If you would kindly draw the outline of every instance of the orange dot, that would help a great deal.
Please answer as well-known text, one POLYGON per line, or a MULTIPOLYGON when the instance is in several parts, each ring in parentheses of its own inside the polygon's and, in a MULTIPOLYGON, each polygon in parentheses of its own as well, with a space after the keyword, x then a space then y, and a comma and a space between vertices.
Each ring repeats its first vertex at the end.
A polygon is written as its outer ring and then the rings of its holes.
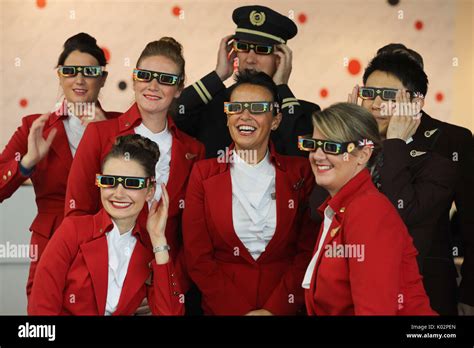
POLYGON ((424 24, 421 20, 417 20, 415 23, 415 28, 418 30, 422 30, 424 25, 424 24))
POLYGON ((24 98, 22 98, 21 100, 20 98, 19 105, 24 108, 27 107, 28 103, 28 100, 24 98))
POLYGON ((359 61, 360 60, 355 59, 351 59, 349 62, 348 69, 349 73, 353 75, 357 75, 360 71, 361 69, 361 65, 359 61))
POLYGON ((298 20, 299 22, 303 24, 304 23, 307 21, 307 17, 306 14, 302 13, 300 15, 299 13, 298 20))
POLYGON ((437 102, 442 102, 444 100, 444 96, 442 92, 438 92, 435 97, 437 102))
POLYGON ((111 62, 110 61, 110 56, 111 58, 110 51, 105 47, 101 47, 102 51, 103 50, 106 60, 107 63, 111 62))
POLYGON ((172 8, 172 12, 174 16, 179 16, 181 12, 181 8, 179 6, 175 6, 172 8))
POLYGON ((320 91, 320 95, 322 98, 326 98, 328 95, 328 90, 326 88, 322 88, 320 91))
POLYGON ((38 8, 42 8, 46 7, 46 0, 36 0, 36 4, 38 8))

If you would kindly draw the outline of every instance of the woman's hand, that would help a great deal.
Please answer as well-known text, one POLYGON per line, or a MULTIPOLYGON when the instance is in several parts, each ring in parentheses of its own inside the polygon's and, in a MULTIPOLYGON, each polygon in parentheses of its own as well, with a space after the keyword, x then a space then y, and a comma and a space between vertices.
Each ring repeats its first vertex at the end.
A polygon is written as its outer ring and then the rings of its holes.
POLYGON ((43 139, 43 130, 46 123, 51 113, 47 113, 42 115, 33 122, 29 132, 28 139, 28 148, 27 153, 22 157, 21 164, 24 168, 29 169, 33 168, 39 161, 45 157, 49 150, 56 134, 57 134, 57 128, 52 129, 48 135, 47 139, 43 139))
MULTIPOLYGON (((167 220, 168 216, 169 202, 169 197, 164 183, 161 184, 162 193, 161 200, 161 204, 154 200, 149 210, 147 222, 147 228, 152 244, 153 248, 160 247, 167 245, 165 233, 167 220)), ((167 250, 163 250, 155 253, 155 260, 157 264, 166 264, 169 260, 169 254, 167 250)))

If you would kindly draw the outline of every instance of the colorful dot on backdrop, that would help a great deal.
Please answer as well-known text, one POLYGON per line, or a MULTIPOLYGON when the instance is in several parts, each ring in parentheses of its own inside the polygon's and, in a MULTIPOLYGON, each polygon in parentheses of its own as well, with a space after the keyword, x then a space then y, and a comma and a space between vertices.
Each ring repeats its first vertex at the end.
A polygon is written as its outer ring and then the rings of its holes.
POLYGON ((46 7, 46 0, 36 0, 36 6, 41 9, 42 8, 46 7))
POLYGON ((399 4, 399 0, 388 0, 389 5, 394 6, 398 5, 399 4))
POLYGON ((24 98, 22 98, 21 100, 20 98, 19 104, 22 108, 26 108, 28 104, 28 100, 24 98))
POLYGON ((181 8, 178 6, 174 6, 172 9, 172 14, 177 17, 178 16, 179 16, 181 12, 181 8))
POLYGON ((329 93, 327 89, 326 88, 322 88, 320 91, 320 95, 323 99, 324 98, 328 97, 329 93))
POLYGON ((424 26, 424 25, 423 21, 419 20, 418 19, 415 23, 415 26, 416 30, 422 30, 424 26))
POLYGON ((298 15, 298 19, 299 23, 303 24, 306 23, 307 19, 307 15, 305 13, 301 13, 298 15))
POLYGON ((359 73, 361 70, 361 65, 358 59, 350 59, 348 66, 348 70, 350 74, 355 75, 359 74, 359 73))
POLYGON ((118 85, 118 88, 121 90, 125 90, 127 87, 127 83, 124 81, 120 81, 118 85))
POLYGON ((438 102, 442 102, 444 99, 444 94, 441 92, 437 92, 435 96, 436 101, 438 102))
POLYGON ((101 47, 102 51, 103 50, 106 60, 107 63, 110 63, 110 60, 111 56, 110 51, 109 49, 105 47, 101 47))

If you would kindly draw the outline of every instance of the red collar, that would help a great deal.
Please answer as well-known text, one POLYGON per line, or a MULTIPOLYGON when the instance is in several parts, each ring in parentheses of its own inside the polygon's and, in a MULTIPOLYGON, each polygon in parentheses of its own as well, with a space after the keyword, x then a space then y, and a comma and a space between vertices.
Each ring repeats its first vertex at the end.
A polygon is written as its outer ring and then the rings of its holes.
MULTIPOLYGON (((94 231, 93 238, 98 238, 105 234, 113 229, 113 223, 109 214, 105 210, 104 208, 101 208, 99 212, 94 215, 94 231)), ((137 221, 132 231, 132 235, 136 236, 138 235, 142 241, 143 234, 148 232, 140 227, 140 224, 137 217, 137 221)))
POLYGON ((337 194, 333 197, 329 196, 321 205, 318 209, 319 213, 324 217, 324 211, 328 205, 329 205, 336 215, 339 215, 345 212, 346 207, 359 193, 375 187, 372 182, 371 176, 368 169, 366 168, 359 173, 341 188, 337 194))
MULTIPOLYGON (((138 108, 137 103, 134 103, 129 109, 118 118, 119 124, 119 128, 120 132, 124 132, 129 130, 138 126, 142 123, 142 118, 140 112, 138 108)), ((179 137, 179 133, 175 124, 170 115, 168 115, 167 118, 168 129, 174 137, 179 137)))

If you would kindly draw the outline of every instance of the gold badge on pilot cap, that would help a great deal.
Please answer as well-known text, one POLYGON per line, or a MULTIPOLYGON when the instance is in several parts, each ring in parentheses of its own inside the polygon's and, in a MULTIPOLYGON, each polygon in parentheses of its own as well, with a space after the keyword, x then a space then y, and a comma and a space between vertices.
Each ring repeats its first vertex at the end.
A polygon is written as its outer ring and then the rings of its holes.
POLYGON ((264 24, 266 17, 264 12, 258 12, 254 10, 250 14, 249 19, 252 25, 256 26, 260 26, 264 24))

